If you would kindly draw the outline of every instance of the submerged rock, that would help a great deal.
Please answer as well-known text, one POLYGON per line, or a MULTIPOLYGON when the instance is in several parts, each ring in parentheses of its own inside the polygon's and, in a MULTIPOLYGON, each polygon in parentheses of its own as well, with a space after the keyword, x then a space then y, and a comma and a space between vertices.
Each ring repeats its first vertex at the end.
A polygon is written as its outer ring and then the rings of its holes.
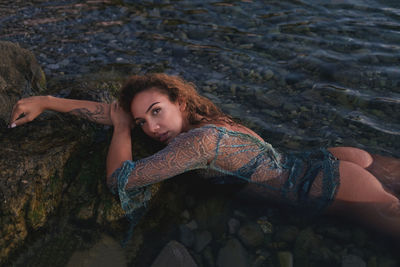
POLYGON ((247 252, 240 242, 236 239, 234 238, 229 240, 223 248, 221 248, 218 254, 217 265, 219 267, 233 267, 231 266, 240 267, 248 267, 250 266, 247 252))
POLYGON ((245 246, 250 247, 255 247, 259 246, 263 243, 264 239, 264 234, 261 228, 258 224, 254 223, 245 223, 239 230, 238 235, 240 239, 244 244, 245 246))
POLYGON ((196 267, 198 266, 193 259, 189 253, 183 245, 176 241, 172 240, 164 247, 151 266, 152 267, 167 267, 171 266, 178 267, 196 267))

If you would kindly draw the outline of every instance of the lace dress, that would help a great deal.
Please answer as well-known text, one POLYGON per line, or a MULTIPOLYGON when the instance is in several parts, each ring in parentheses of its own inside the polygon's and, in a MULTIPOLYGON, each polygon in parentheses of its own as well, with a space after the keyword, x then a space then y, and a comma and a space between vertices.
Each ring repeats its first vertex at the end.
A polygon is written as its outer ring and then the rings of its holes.
MULTIPOLYGON (((247 134, 212 125, 207 125, 181 134, 169 143, 167 147, 152 156, 136 161, 126 161, 121 168, 117 169, 112 175, 108 186, 114 194, 118 193, 123 208, 130 219, 135 222, 141 214, 151 196, 151 191, 147 186, 188 171, 198 169, 207 169, 237 178, 240 181, 257 185, 262 193, 275 200, 306 209, 313 213, 321 211, 333 200, 339 184, 338 160, 333 157, 326 149, 321 149, 293 154, 282 154, 275 150, 269 143, 261 141, 255 137, 247 134)), ((220 180, 216 179, 220 183, 224 182, 223 175, 220 180)))

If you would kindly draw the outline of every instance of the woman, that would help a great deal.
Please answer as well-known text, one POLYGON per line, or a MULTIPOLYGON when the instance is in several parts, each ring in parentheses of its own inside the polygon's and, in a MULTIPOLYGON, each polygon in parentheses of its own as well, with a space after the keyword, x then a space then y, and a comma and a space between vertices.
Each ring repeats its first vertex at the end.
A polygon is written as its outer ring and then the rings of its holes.
POLYGON ((132 76, 122 88, 119 103, 108 104, 77 100, 63 99, 46 96, 33 97, 20 100, 13 108, 10 127, 16 127, 34 119, 45 109, 74 114, 96 122, 115 126, 107 158, 107 183, 112 191, 118 191, 123 207, 129 214, 133 209, 132 195, 149 185, 193 169, 211 169, 223 174, 219 181, 224 182, 226 175, 235 177, 237 181, 246 182, 252 190, 270 198, 293 206, 300 207, 313 213, 322 211, 347 216, 374 228, 400 237, 400 210, 399 199, 394 195, 400 192, 399 180, 400 160, 371 154, 363 150, 349 147, 339 147, 286 155, 280 153, 251 130, 235 122, 228 116, 223 113, 209 100, 199 95, 196 91, 194 85, 174 76, 162 74, 149 74, 141 76, 132 76), (160 142, 167 144, 166 148, 147 158, 133 162, 131 147, 131 130, 134 125, 140 127, 146 135, 160 142))

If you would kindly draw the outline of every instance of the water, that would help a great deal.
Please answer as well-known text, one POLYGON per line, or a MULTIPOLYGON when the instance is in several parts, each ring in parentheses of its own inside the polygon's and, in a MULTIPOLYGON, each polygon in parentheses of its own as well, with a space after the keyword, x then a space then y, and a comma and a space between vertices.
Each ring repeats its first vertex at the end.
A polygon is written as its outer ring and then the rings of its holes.
POLYGON ((227 112, 243 120, 276 147, 284 151, 295 150, 318 146, 354 146, 377 152, 400 157, 400 5, 399 1, 379 0, 357 0, 213 1, 181 1, 165 0, 143 1, 126 0, 60 1, 4 1, 0 2, 0 40, 13 41, 34 52, 49 78, 62 76, 71 79, 90 73, 105 72, 121 73, 125 75, 157 71, 180 75, 196 84, 201 93, 209 97, 227 112))
POLYGON ((400 132, 399 120, 400 100, 400 7, 396 1, 224 1, 98 1, 2 1, 0 21, 0 39, 17 42, 34 52, 49 77, 63 75, 72 78, 87 73, 112 70, 126 75, 151 71, 162 71, 172 74, 178 74, 196 83, 202 93, 210 97, 228 112, 248 122, 274 145, 284 150, 305 147, 339 145, 350 145, 399 156, 400 132))

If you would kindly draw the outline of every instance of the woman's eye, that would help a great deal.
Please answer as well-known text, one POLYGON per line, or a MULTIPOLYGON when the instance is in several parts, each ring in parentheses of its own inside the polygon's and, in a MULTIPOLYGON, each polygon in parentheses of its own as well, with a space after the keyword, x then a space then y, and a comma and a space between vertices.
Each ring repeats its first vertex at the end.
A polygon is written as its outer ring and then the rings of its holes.
POLYGON ((140 121, 136 123, 138 126, 142 127, 143 126, 145 122, 144 121, 140 121))
POLYGON ((161 110, 161 108, 157 108, 152 111, 153 115, 154 115, 158 114, 161 110))

